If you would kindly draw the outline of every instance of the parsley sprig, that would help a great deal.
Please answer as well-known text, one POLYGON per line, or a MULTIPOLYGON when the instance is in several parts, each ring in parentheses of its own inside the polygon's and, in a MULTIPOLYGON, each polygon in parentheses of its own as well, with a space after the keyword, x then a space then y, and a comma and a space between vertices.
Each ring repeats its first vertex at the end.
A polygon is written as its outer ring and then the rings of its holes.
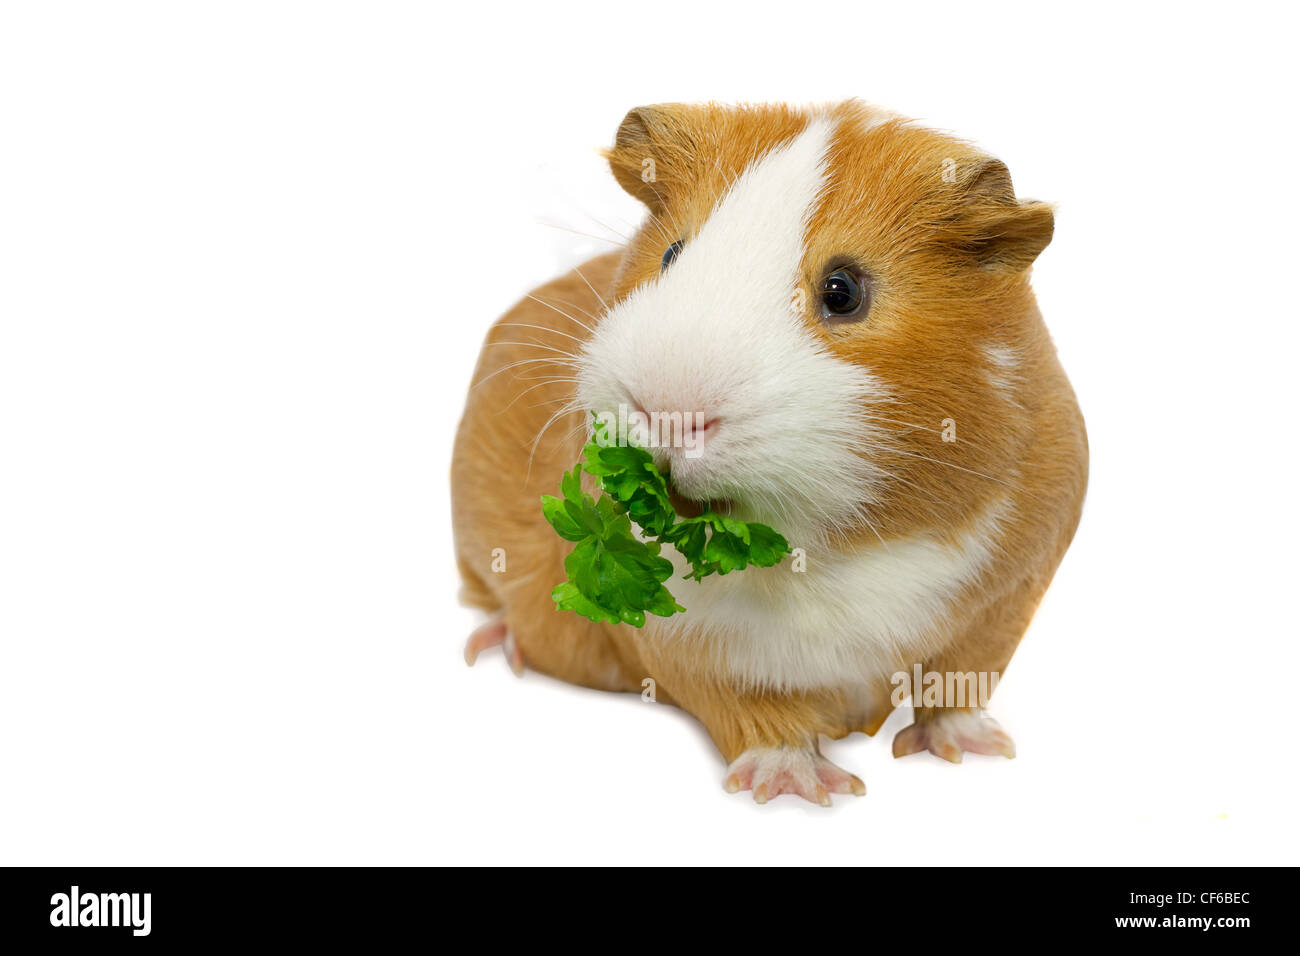
POLYGON ((647 451, 633 445, 610 444, 604 424, 597 419, 583 461, 561 479, 561 497, 542 496, 542 513, 559 535, 576 545, 564 561, 568 580, 556 586, 551 594, 558 610, 572 610, 594 621, 644 626, 646 612, 665 617, 685 611, 663 583, 672 575, 673 564, 660 554, 663 543, 676 548, 692 565, 685 578, 699 580, 714 573, 722 575, 751 566, 767 567, 777 564, 790 550, 786 538, 765 524, 739 521, 707 510, 695 518, 679 518, 670 501, 666 482, 647 451), (582 471, 598 477, 604 494, 595 499, 581 490, 582 471), (632 530, 633 521, 652 540, 641 541, 632 530))

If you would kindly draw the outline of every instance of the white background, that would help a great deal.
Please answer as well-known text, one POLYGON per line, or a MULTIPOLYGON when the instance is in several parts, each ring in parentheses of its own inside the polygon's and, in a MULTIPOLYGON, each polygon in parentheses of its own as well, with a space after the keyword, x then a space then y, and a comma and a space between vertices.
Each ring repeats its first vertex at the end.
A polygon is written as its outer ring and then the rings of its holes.
POLYGON ((5 4, 0 27, 0 862, 36 864, 566 862, 747 863, 1296 863, 1296 513, 1297 177, 1294 28, 1278 7, 1233 4, 1227 13, 1134 5, 852 4, 304 4, 5 4), (896 714, 880 736, 831 744, 829 756, 866 778, 869 794, 825 810, 785 796, 763 808, 721 790, 722 762, 692 720, 667 708, 511 674, 496 653, 467 670, 460 649, 476 619, 456 604, 447 479, 451 443, 480 340, 491 321, 525 291, 604 245, 543 222, 611 238, 640 215, 595 156, 629 107, 666 100, 828 100, 857 95, 973 139, 1009 164, 1021 195, 1058 202, 1056 238, 1035 269, 1035 287, 1088 419, 1093 452, 1090 494, 1079 535, 992 706, 1018 743, 1018 759, 891 759, 888 742, 908 714, 896 714))

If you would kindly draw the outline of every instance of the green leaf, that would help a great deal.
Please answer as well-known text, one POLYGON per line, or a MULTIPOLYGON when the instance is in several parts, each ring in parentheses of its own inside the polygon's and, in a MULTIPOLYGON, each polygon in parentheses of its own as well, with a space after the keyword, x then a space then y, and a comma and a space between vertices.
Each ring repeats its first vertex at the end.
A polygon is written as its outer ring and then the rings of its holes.
POLYGON ((569 514, 566 509, 567 501, 551 496, 542 496, 542 506, 544 516, 560 536, 570 541, 581 541, 589 534, 569 514))
POLYGON ((685 611, 664 584, 674 571, 672 563, 660 555, 661 542, 672 545, 692 566, 686 577, 698 580, 711 574, 725 574, 754 565, 769 568, 791 551, 784 537, 764 524, 743 522, 708 511, 698 517, 679 520, 670 502, 666 478, 658 471, 649 452, 636 446, 611 444, 605 426, 596 419, 591 440, 584 450, 584 461, 562 477, 559 497, 541 496, 543 515, 561 537, 576 544, 564 562, 568 580, 556 586, 551 595, 558 610, 571 610, 597 622, 643 627, 646 613, 666 617, 685 611), (584 470, 600 479, 602 495, 595 499, 581 490, 581 475, 584 470), (633 522, 650 540, 642 540, 633 532, 633 522))
POLYGON ((762 568, 776 565, 791 549, 786 539, 778 532, 766 525, 752 522, 749 526, 750 544, 749 554, 751 563, 762 568))
POLYGON ((555 603, 557 610, 572 610, 596 622, 604 622, 612 624, 619 623, 620 618, 612 614, 588 599, 578 591, 577 587, 570 582, 564 582, 554 588, 551 596, 555 603))

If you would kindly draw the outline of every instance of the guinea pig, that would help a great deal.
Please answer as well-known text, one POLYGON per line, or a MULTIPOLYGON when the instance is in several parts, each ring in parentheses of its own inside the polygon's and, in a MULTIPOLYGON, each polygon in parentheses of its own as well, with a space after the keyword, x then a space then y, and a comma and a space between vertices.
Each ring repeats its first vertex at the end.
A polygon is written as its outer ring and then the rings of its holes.
POLYGON ((1076 530, 1085 493, 1088 455, 1084 422, 1029 285, 1029 268, 1053 236, 1052 208, 1016 197, 1006 166, 962 141, 856 101, 827 106, 659 105, 631 110, 606 155, 616 181, 646 206, 645 220, 621 251, 597 257, 526 296, 488 332, 453 449, 453 527, 464 601, 490 615, 465 646, 469 663, 487 646, 502 645, 516 673, 527 667, 585 687, 642 693, 684 709, 703 723, 725 760, 724 787, 763 802, 785 792, 828 806, 831 793, 865 794, 863 781, 821 756, 819 740, 875 731, 909 695, 915 719, 892 741, 895 757, 924 751, 957 763, 965 752, 1014 757, 1012 740, 984 710, 1076 530), (544 520, 539 501, 581 457, 594 414, 616 418, 620 408, 694 421, 689 441, 649 447, 678 504, 768 524, 785 535, 794 552, 777 566, 668 583, 686 612, 635 627, 597 623, 555 607, 551 597, 570 546, 544 520))

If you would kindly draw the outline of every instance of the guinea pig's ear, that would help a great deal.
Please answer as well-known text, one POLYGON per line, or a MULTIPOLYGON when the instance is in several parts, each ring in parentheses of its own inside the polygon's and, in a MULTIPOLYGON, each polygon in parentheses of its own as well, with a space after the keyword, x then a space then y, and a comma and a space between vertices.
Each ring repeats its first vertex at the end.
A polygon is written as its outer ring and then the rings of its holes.
POLYGON ((661 204, 665 180, 670 177, 674 164, 689 164, 692 155, 690 125, 687 120, 693 108, 676 103, 634 108, 626 115, 618 128, 613 147, 604 152, 616 179, 627 192, 652 208, 661 204))
POLYGON ((1053 210, 1048 204, 1035 201, 1021 201, 1016 198, 1008 168, 996 159, 982 159, 972 165, 963 184, 962 211, 958 218, 961 243, 987 268, 1019 271, 1029 267, 1052 239, 1054 227, 1053 210))

